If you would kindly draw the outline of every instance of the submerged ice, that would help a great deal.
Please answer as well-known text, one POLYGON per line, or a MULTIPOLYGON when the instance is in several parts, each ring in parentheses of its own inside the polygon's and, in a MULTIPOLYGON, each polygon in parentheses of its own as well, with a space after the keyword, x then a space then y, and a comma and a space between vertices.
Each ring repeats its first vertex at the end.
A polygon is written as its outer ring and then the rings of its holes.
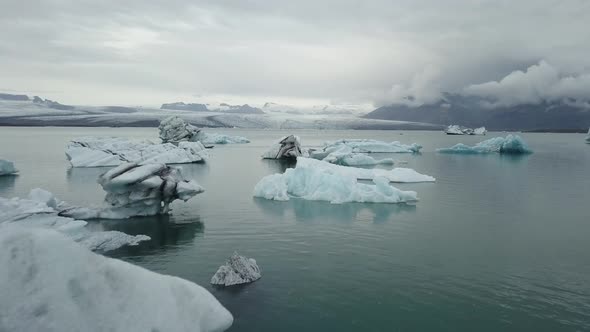
POLYGON ((7 175, 13 175, 18 173, 18 171, 15 167, 13 162, 7 160, 1 159, 0 160, 0 176, 7 175))
POLYGON ((473 146, 469 146, 463 143, 459 143, 449 148, 445 148, 437 149, 438 152, 443 153, 466 154, 486 154, 490 153, 513 154, 527 154, 532 153, 532 151, 521 137, 517 135, 508 135, 505 137, 497 137, 486 140, 473 146))
POLYGON ((82 137, 70 141, 66 148, 66 155, 72 166, 78 167, 116 166, 130 162, 141 164, 156 163, 163 163, 174 164, 203 162, 208 158, 208 154, 202 143, 198 142, 180 142, 176 145, 171 143, 156 144, 149 141, 137 141, 124 138, 108 137, 82 137))
POLYGON ((63 212, 61 214, 84 219, 98 218, 121 219, 136 216, 147 216, 168 213, 170 203, 177 199, 186 201, 205 190, 194 180, 185 180, 181 173, 180 169, 162 164, 153 164, 139 165, 135 163, 125 163, 104 173, 99 177, 98 182, 107 193, 105 201, 109 207, 96 209, 92 208, 73 208, 63 212))
POLYGON ((282 138, 277 142, 272 145, 262 156, 262 158, 267 159, 292 159, 303 156, 303 157, 307 157, 309 154, 308 150, 301 146, 300 138, 294 135, 290 135, 282 138))
POLYGON ((143 235, 132 236, 118 231, 91 231, 86 228, 87 222, 82 220, 78 220, 60 215, 62 203, 49 192, 39 188, 31 190, 28 199, 14 198, 10 199, 0 198, 0 227, 8 225, 18 225, 23 227, 44 228, 49 228, 61 232, 86 247, 92 250, 104 252, 116 249, 128 245, 137 245, 139 242, 151 239, 147 236, 143 235))
POLYGON ((211 280, 211 284, 228 286, 253 282, 261 278, 261 271, 254 259, 241 256, 235 251, 234 254, 228 259, 224 265, 220 266, 216 273, 214 275, 211 280))
POLYGON ((187 331, 214 332, 224 331, 232 325, 233 318, 230 312, 222 306, 212 294, 197 284, 177 277, 159 274, 123 261, 95 254, 56 232, 49 230, 6 226, 0 233, 0 300, 2 330, 11 331, 187 331))
POLYGON ((390 182, 432 182, 436 180, 432 177, 418 173, 412 169, 404 168, 396 168, 392 170, 374 169, 363 169, 340 166, 308 158, 298 158, 296 167, 288 169, 282 174, 269 175, 261 179, 254 188, 254 196, 274 200, 288 200, 292 197, 310 200, 328 201, 332 203, 362 202, 381 203, 394 203, 413 202, 418 200, 416 191, 401 191, 390 184, 390 182), (371 180, 373 184, 362 183, 358 180, 371 180))

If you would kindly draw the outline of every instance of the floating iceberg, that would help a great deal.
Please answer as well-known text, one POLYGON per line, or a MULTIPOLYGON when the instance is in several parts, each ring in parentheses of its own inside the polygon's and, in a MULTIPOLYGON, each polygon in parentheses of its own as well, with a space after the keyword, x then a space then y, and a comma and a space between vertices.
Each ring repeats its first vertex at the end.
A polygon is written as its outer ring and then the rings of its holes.
POLYGON ((444 130, 447 135, 485 135, 488 131, 484 128, 486 127, 481 127, 474 129, 457 125, 450 125, 444 130))
POLYGON ((18 171, 15 167, 13 162, 7 160, 1 159, 0 160, 0 176, 7 175, 13 175, 18 173, 18 171))
POLYGON ((291 135, 281 138, 279 141, 272 145, 270 149, 262 155, 262 159, 293 159, 301 156, 306 157, 310 155, 307 149, 301 147, 300 140, 298 136, 291 135))
POLYGON ((436 180, 432 177, 418 173, 412 169, 404 168, 396 168, 392 170, 352 168, 336 165, 321 161, 305 158, 298 158, 296 168, 287 169, 284 174, 275 174, 267 176, 260 180, 254 189, 254 196, 274 200, 288 200, 292 197, 313 200, 328 201, 332 203, 362 202, 383 203, 397 203, 417 201, 417 193, 413 191, 402 191, 390 185, 389 182, 431 182, 436 180), (374 184, 359 183, 358 180, 372 180, 374 184))
POLYGON ((526 154, 533 153, 521 137, 517 135, 508 135, 505 137, 498 137, 489 139, 479 143, 474 146, 469 146, 462 143, 457 144, 449 148, 445 148, 437 149, 438 152, 443 153, 468 154, 486 154, 490 153, 513 154, 526 154))
POLYGON ((588 133, 585 139, 587 143, 590 143, 590 129, 589 127, 588 133))
POLYGON ((81 137, 73 140, 69 142, 66 148, 66 155, 68 159, 73 167, 85 167, 116 166, 130 162, 141 164, 160 163, 177 164, 203 162, 208 158, 208 154, 204 146, 199 142, 181 142, 176 145, 169 143, 157 144, 147 141, 135 141, 123 138, 109 137, 81 137))
POLYGON ((254 259, 241 256, 235 251, 234 254, 227 260, 226 264, 219 267, 219 268, 211 280, 211 284, 228 286, 253 282, 261 278, 261 272, 255 260, 254 259))
POLYGON ((247 143, 251 142, 247 138, 239 136, 232 136, 214 133, 206 133, 194 126, 185 122, 184 120, 177 116, 171 116, 161 120, 159 127, 159 136, 163 143, 170 143, 177 144, 180 142, 200 142, 203 144, 232 144, 247 143))
POLYGON ((213 295, 197 284, 177 277, 159 274, 123 261, 94 254, 60 234, 53 231, 40 229, 28 229, 9 225, 0 231, 0 289, 0 311, 2 315, 2 330, 11 331, 185 331, 217 332, 226 330, 234 322, 231 313, 221 305, 213 295))
POLYGON ((325 147, 320 150, 312 151, 309 155, 313 158, 325 161, 334 164, 345 166, 372 166, 380 164, 387 164, 391 165, 395 162, 390 158, 378 160, 365 154, 353 152, 353 148, 347 145, 341 144, 343 145, 333 145, 325 147))
POLYGON ((104 218, 109 219, 122 219, 134 216, 147 216, 168 213, 170 203, 177 199, 186 201, 205 190, 193 180, 188 181, 183 178, 180 169, 161 164, 151 164, 139 165, 135 163, 125 163, 104 173, 99 177, 98 182, 107 193, 105 201, 109 206, 105 208, 72 208, 61 212, 62 215, 84 219, 104 218))
POLYGON ((324 151, 344 146, 350 147, 353 153, 416 153, 423 147, 415 143, 408 145, 403 144, 398 141, 390 142, 392 143, 369 139, 343 139, 341 140, 325 142, 323 150, 324 151))
POLYGON ((32 190, 29 195, 29 199, 13 198, 12 199, 0 198, 0 227, 7 225, 15 225, 38 228, 50 228, 63 233, 89 249, 104 252, 112 250, 128 245, 137 245, 140 241, 150 240, 149 236, 141 235, 134 236, 116 231, 91 231, 86 228, 87 222, 59 215, 60 208, 64 203, 58 201, 50 192, 38 188, 32 190))

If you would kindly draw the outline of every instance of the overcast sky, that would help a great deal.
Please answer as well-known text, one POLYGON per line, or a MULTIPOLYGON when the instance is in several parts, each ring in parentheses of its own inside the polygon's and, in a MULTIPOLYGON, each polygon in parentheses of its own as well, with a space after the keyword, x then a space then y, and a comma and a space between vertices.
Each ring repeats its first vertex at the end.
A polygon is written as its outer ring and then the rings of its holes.
POLYGON ((173 101, 202 102, 220 101, 255 104, 270 101, 282 103, 343 103, 383 105, 393 103, 411 94, 420 102, 430 102, 439 98, 441 90, 496 97, 503 104, 572 95, 586 97, 590 90, 590 0, 459 1, 423 1, 401 0, 357 1, 344 0, 202 1, 181 0, 163 1, 137 0, 55 0, 49 1, 3 0, 0 9, 0 92, 21 92, 54 98, 65 103, 147 105, 173 101))

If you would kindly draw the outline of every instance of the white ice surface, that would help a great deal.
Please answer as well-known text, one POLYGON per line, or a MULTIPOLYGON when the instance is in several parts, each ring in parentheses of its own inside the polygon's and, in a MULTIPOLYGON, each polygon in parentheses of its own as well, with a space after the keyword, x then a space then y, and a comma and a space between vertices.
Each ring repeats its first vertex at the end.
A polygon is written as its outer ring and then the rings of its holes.
POLYGON ((248 143, 251 141, 245 137, 239 136, 232 136, 223 134, 215 133, 208 133, 202 131, 196 135, 197 139, 204 144, 241 144, 248 143))
POLYGON ((13 162, 7 160, 1 159, 0 160, 0 176, 7 175, 12 175, 18 173, 18 171, 15 167, 13 162))
POLYGON ((323 149, 311 152, 310 155, 313 158, 325 161, 334 164, 346 166, 372 166, 380 164, 387 164, 391 165, 395 162, 390 158, 382 159, 378 160, 366 154, 353 152, 354 150, 351 146, 344 144, 339 145, 331 145, 323 148, 323 149))
POLYGON ((485 127, 478 127, 480 128, 475 128, 473 131, 474 135, 484 135, 488 132, 487 131, 485 127))
POLYGON ((225 264, 219 267, 219 268, 211 280, 211 284, 228 286, 253 282, 261 278, 261 271, 254 259, 241 256, 235 251, 234 254, 227 260, 225 264))
POLYGON ((66 148, 66 155, 68 159, 73 167, 84 167, 117 166, 123 163, 129 162, 133 162, 141 164, 154 163, 161 163, 174 164, 204 162, 208 157, 208 153, 203 145, 199 142, 180 142, 177 146, 170 143, 156 144, 149 141, 136 141, 123 138, 109 137, 82 137, 70 141, 66 148))
POLYGON ((142 331, 173 331, 214 332, 227 330, 233 322, 233 317, 207 290, 192 282, 176 277, 159 274, 123 261, 95 254, 60 234, 50 230, 25 228, 14 226, 0 226, 0 295, 0 314, 3 331, 47 331, 51 332, 74 331, 124 331, 129 332, 142 331))
POLYGON ((87 222, 82 220, 78 220, 71 218, 58 215, 60 202, 49 192, 42 189, 32 189, 28 199, 14 198, 9 199, 0 197, 0 226, 9 225, 17 225, 25 227, 38 228, 49 228, 61 232, 90 249, 104 252, 116 249, 126 245, 137 245, 139 242, 151 239, 147 236, 143 235, 132 236, 118 231, 91 231, 86 228, 87 222))
POLYGON ((459 143, 449 148, 445 148, 437 149, 437 151, 441 153, 464 154, 486 154, 490 153, 513 154, 527 154, 532 153, 532 151, 521 137, 517 135, 508 135, 505 137, 497 137, 486 140, 473 146, 469 146, 462 143, 459 143))
POLYGON ((428 175, 420 174, 409 168, 396 168, 392 170, 372 169, 361 169, 336 165, 325 162, 307 158, 298 158, 296 167, 288 169, 282 174, 275 174, 267 176, 260 180, 254 189, 254 196, 274 200, 288 200, 292 197, 313 200, 328 201, 332 203, 362 202, 383 203, 397 203, 417 201, 417 193, 413 191, 402 191, 390 185, 389 182, 431 182, 436 180, 428 175), (358 183, 358 179, 372 180, 373 184, 358 183))

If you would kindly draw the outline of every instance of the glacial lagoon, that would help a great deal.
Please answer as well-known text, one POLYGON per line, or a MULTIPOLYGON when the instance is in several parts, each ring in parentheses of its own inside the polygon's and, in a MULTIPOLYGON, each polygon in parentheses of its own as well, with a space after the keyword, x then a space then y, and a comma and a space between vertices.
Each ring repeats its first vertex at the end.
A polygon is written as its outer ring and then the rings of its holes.
MULTIPOLYGON (((186 177, 197 181, 207 190, 185 203, 172 203, 172 215, 91 222, 92 230, 118 230, 130 234, 145 234, 153 238, 135 247, 126 247, 107 254, 157 272, 189 279, 210 291, 234 316, 232 331, 566 331, 590 329, 590 176, 590 146, 584 143, 584 134, 521 133, 534 154, 520 156, 500 155, 457 155, 436 153, 436 149, 463 143, 470 145, 504 134, 492 132, 485 136, 446 136, 442 132, 412 131, 292 131, 216 129, 212 131, 247 137, 251 144, 216 145, 207 164, 180 165, 186 177), (291 133, 299 135, 304 146, 318 147, 325 141, 346 138, 364 138, 422 144, 421 154, 377 154, 374 158, 392 158, 396 166, 408 167, 437 178, 435 183, 394 184, 399 189, 416 191, 420 200, 415 205, 393 204, 333 204, 293 199, 281 203, 252 197, 254 185, 265 175, 282 172, 293 163, 259 158, 269 145, 280 137, 291 133), (257 259, 263 278, 251 284, 220 289, 208 283, 218 267, 235 251, 257 259)), ((68 140, 80 136, 110 136, 157 139, 157 128, 5 128, 0 128, 0 157, 14 162, 21 175, 0 178, 0 197, 26 196, 31 189, 41 187, 74 205, 100 205, 105 193, 95 180, 109 168, 70 168, 63 151, 68 140)))

